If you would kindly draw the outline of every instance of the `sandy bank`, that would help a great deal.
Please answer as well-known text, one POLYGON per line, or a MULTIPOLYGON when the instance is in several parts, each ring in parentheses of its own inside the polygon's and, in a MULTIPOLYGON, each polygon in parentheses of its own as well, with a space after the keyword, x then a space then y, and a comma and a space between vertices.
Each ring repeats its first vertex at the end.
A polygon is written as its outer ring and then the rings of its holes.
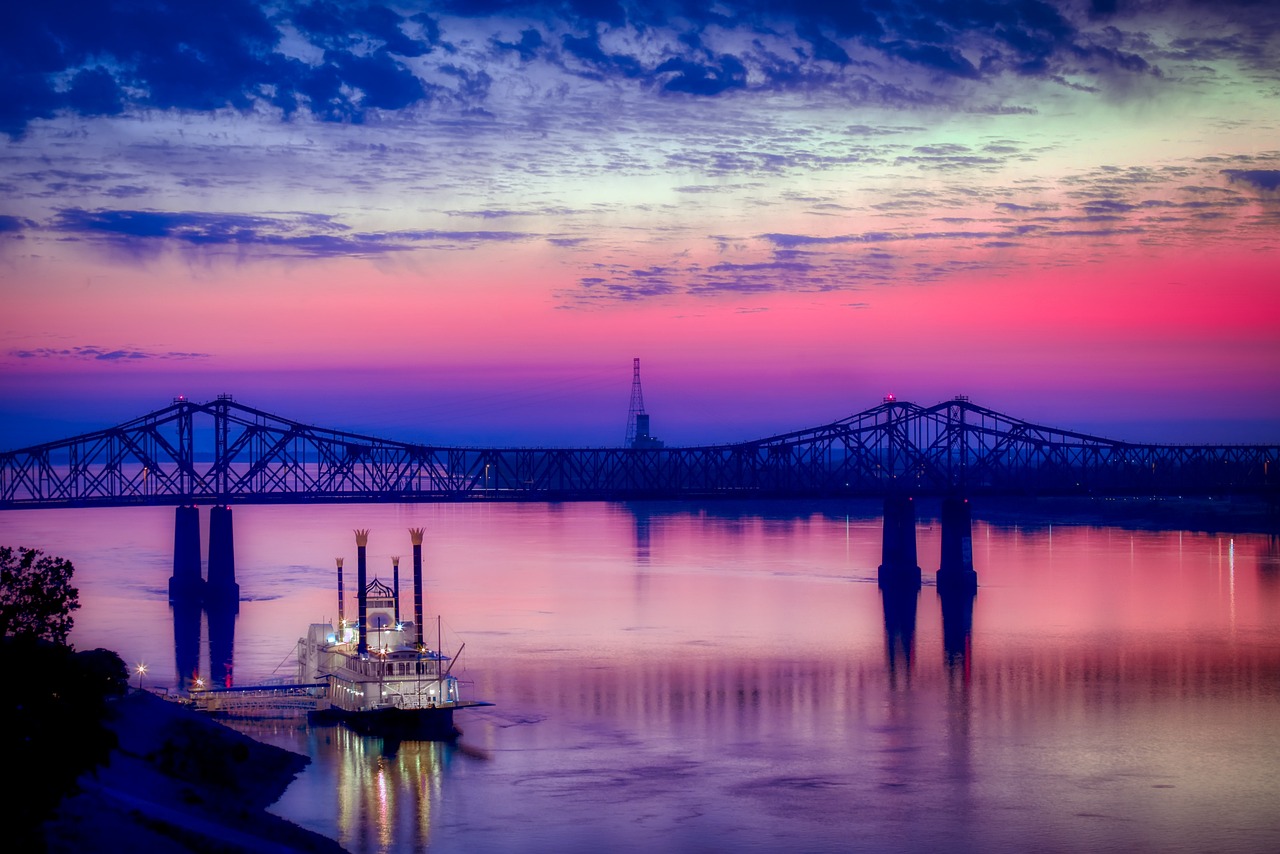
POLYGON ((160 852, 343 852, 338 843, 265 812, 310 759, 276 747, 259 743, 191 710, 143 692, 135 692, 113 703, 109 726, 120 741, 107 766, 79 780, 81 792, 61 802, 56 818, 45 826, 49 850, 58 852, 137 851, 160 852))

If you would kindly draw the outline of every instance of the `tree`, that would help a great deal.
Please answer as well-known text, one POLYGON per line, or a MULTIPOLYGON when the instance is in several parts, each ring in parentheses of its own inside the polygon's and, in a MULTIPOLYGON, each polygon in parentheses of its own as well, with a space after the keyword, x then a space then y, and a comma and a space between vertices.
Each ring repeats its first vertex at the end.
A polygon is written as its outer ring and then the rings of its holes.
POLYGON ((71 562, 62 558, 44 555, 39 549, 0 547, 0 637, 42 639, 64 646, 73 625, 72 612, 80 607, 77 589, 70 584, 74 569, 71 562))
MULTIPOLYGON (((128 678, 124 662, 113 652, 101 649, 76 653, 68 646, 24 635, 0 638, 0 670, 13 689, 0 692, 0 753, 8 767, 21 770, 22 781, 5 790, 5 851, 43 851, 41 823, 53 817, 61 799, 77 791, 77 778, 106 763, 118 739, 107 723, 111 699, 123 695, 128 678)), ((103 841, 104 850, 112 849, 110 841, 103 841)))

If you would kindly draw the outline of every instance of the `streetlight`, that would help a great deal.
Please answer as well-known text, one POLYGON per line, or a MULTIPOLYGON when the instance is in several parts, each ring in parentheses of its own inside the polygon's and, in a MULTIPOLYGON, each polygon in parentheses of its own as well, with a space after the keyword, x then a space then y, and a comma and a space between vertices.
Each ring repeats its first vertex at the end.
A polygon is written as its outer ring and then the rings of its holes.
POLYGON ((142 677, 147 673, 147 666, 143 663, 139 663, 136 667, 135 671, 138 677, 138 689, 141 690, 142 686, 142 677))

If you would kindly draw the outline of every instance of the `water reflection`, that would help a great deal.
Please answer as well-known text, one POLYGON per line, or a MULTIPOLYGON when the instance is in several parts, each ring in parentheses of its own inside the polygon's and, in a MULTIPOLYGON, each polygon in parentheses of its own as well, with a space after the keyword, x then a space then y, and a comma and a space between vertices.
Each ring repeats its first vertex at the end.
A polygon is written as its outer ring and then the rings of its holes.
POLYGON ((938 597, 941 606, 944 659, 949 672, 959 670, 967 680, 970 672, 971 638, 975 595, 967 591, 950 591, 945 594, 939 592, 938 597))
POLYGON ((894 686, 901 675, 909 682, 915 642, 916 616, 919 591, 915 589, 906 589, 888 586, 881 590, 884 616, 886 655, 890 684, 894 686))
POLYGON ((649 567, 651 556, 651 537, 652 511, 648 504, 629 504, 628 508, 632 514, 634 522, 634 549, 636 566, 643 569, 649 567))
POLYGON ((204 687, 230 688, 234 686, 234 654, 237 611, 229 609, 213 609, 206 611, 198 601, 180 599, 170 605, 172 611, 176 684, 177 692, 184 693, 190 691, 200 681, 204 687), (201 677, 200 651, 202 620, 207 615, 208 647, 208 666, 201 677))
MULTIPOLYGON (((332 556, 347 546, 355 525, 373 527, 391 558, 407 526, 426 526, 427 593, 468 648, 458 667, 473 684, 468 693, 500 704, 460 716, 464 745, 482 746, 494 759, 479 763, 443 744, 387 745, 332 728, 282 734, 314 759, 276 810, 359 851, 572 850, 848 850, 852 838, 865 850, 1280 850, 1274 771, 1280 758, 1280 539, 1263 535, 1134 530, 1087 524, 1000 528, 980 520, 974 526, 975 559, 983 586, 978 599, 944 600, 935 591, 885 598, 874 583, 881 546, 880 522, 833 504, 828 510, 715 506, 626 507, 604 505, 252 507, 236 515, 245 599, 239 621, 208 631, 211 665, 236 657, 236 679, 245 684, 269 675, 309 622, 334 617, 332 556)), ((0 541, 39 543, 76 561, 82 601, 73 639, 80 648, 117 647, 129 661, 174 661, 179 674, 197 673, 200 615, 169 613, 163 583, 171 568, 172 513, 156 514, 155 536, 136 534, 143 510, 31 512, 0 517, 0 541)), ((940 553, 940 527, 925 518, 918 526, 920 564, 931 566, 940 553)))
POLYGON ((199 669, 202 609, 198 601, 192 601, 188 598, 180 598, 171 604, 173 619, 173 630, 177 687, 180 692, 188 692, 199 677, 199 669))
POLYGON ((233 665, 235 641, 235 631, 237 615, 236 610, 213 608, 207 611, 209 638, 210 684, 227 688, 233 687, 233 665))
POLYGON ((313 761, 272 810, 297 822, 334 836, 342 847, 354 852, 425 851, 431 834, 433 815, 442 801, 442 778, 457 756, 465 756, 456 746, 437 742, 402 742, 392 745, 379 739, 360 736, 339 725, 298 730, 294 735, 276 733, 273 742, 310 755, 313 761))

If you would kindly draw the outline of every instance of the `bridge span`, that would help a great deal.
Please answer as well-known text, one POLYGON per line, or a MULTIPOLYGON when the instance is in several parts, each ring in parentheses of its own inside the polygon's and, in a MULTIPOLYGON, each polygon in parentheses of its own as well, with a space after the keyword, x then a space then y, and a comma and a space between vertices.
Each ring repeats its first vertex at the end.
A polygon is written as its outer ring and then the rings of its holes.
POLYGON ((963 396, 927 407, 887 398, 879 405, 830 424, 746 442, 688 447, 543 448, 436 446, 385 439, 297 422, 221 397, 202 404, 178 397, 171 405, 114 427, 33 447, 0 453, 0 508, 336 502, 548 501, 735 498, 1037 495, 1273 495, 1280 491, 1280 445, 1175 445, 1122 442, 1031 423, 976 405, 963 396))
POLYGON ((922 583, 915 542, 915 497, 942 497, 942 550, 937 587, 962 598, 977 591, 972 559, 970 499, 977 496, 1170 495, 1280 495, 1280 445, 1162 445, 1117 441, 1014 419, 959 397, 928 407, 888 398, 877 406, 830 424, 747 442, 689 447, 565 448, 489 448, 414 444, 303 424, 221 397, 202 404, 178 397, 169 406, 114 427, 0 455, 0 509, 146 505, 176 505, 174 567, 169 593, 177 614, 201 605, 224 618, 238 609, 230 504, 333 502, 414 502, 883 497, 885 503, 880 587, 909 602, 922 583), (202 578, 197 504, 211 504, 208 579, 202 578))

